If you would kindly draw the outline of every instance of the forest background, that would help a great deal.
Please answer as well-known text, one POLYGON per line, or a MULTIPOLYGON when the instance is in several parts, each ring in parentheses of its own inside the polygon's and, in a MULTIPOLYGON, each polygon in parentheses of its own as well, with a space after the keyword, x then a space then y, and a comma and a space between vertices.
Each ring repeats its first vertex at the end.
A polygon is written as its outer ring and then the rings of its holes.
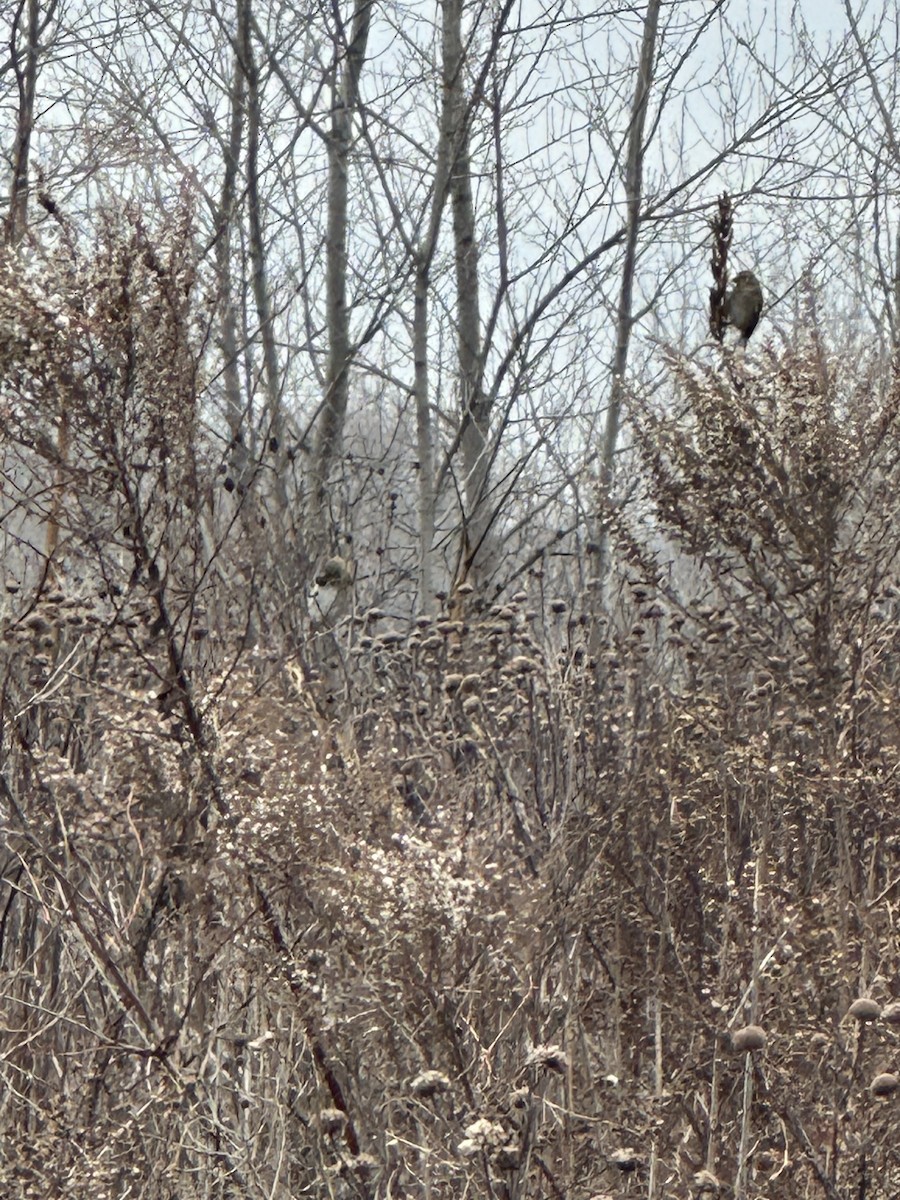
POLYGON ((570 3, 353 0, 322 4, 5 0, 0 70, 4 183, 0 264, 0 829, 0 1192, 7 1197, 356 1198, 895 1197, 900 1189, 896 1115, 900 1045, 898 706, 900 443, 900 151, 896 4, 570 3), (725 275, 749 267, 763 279, 767 310, 746 350, 715 323, 725 275))

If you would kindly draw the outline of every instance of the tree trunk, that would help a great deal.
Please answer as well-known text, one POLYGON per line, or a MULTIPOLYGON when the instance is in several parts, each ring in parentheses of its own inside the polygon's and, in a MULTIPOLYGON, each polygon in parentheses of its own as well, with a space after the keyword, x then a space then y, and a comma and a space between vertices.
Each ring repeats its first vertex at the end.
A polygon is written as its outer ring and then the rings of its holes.
POLYGON ((612 380, 601 451, 597 528, 596 536, 592 539, 596 561, 594 607, 595 617, 607 608, 606 588, 610 567, 609 507, 615 475, 614 465, 619 435, 630 339, 633 325, 633 292, 642 199, 643 164, 645 151, 644 134, 650 89, 652 83, 661 0, 649 0, 645 20, 628 136, 625 172, 626 214, 625 246, 618 309, 612 380))
POLYGON ((326 299, 329 349, 324 401, 318 424, 311 475, 310 532, 319 555, 334 547, 334 532, 328 528, 328 489, 330 472, 340 451, 349 393, 350 340, 347 301, 348 173, 352 131, 352 115, 358 104, 359 80, 365 57, 370 21, 372 0, 355 0, 351 38, 342 62, 335 65, 331 136, 328 147, 328 189, 326 299))
POLYGON ((247 186, 249 244, 251 261, 251 286, 258 320, 263 359, 263 387, 265 400, 264 441, 274 440, 278 447, 283 445, 278 361, 274 333, 272 307, 266 271, 266 259, 259 190, 259 166, 258 161, 260 117, 259 75, 254 53, 251 30, 251 0, 239 0, 238 9, 239 56, 246 80, 247 142, 246 176, 247 186))
POLYGON ((6 240, 8 244, 16 244, 21 240, 27 227, 27 211, 28 207, 30 148, 34 122, 34 112, 39 53, 40 25, 40 0, 27 0, 27 21, 26 42, 24 50, 17 45, 20 22, 26 5, 26 0, 20 0, 12 25, 11 64, 14 70, 18 94, 16 129, 12 156, 12 172, 9 209, 6 220, 6 240))
POLYGON ((486 499, 489 475, 489 403, 484 394, 479 295, 479 259, 472 188, 468 117, 463 71, 465 60, 462 38, 463 0, 442 0, 443 101, 442 121, 444 141, 449 149, 449 193, 452 211, 457 299, 457 362, 462 424, 461 446, 464 475, 464 502, 463 543, 458 578, 477 574, 477 561, 489 524, 486 499))
POLYGON ((429 386, 428 357, 428 294, 430 255, 418 259, 415 280, 413 337, 414 372, 419 480, 418 496, 419 540, 418 587, 420 611, 428 613, 434 605, 433 545, 435 521, 435 492, 433 430, 429 386))
POLYGON ((232 466, 241 485, 245 485, 251 433, 241 387, 239 364, 239 343, 234 301, 233 263, 233 231, 236 207, 236 184, 240 161, 245 107, 245 72, 241 59, 240 50, 236 47, 231 95, 231 110, 227 142, 224 155, 225 165, 219 209, 216 215, 216 261, 221 319, 220 341, 223 360, 223 375, 227 421, 232 441, 232 466))

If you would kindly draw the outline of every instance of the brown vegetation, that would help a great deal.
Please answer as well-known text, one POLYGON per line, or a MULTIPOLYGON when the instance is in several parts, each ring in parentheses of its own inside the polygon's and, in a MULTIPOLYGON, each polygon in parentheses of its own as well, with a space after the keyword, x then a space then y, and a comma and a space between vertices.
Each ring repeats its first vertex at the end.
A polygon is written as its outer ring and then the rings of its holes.
POLYGON ((897 498, 900 494, 900 386, 826 354, 812 333, 754 363, 671 364, 680 413, 640 406, 631 431, 644 491, 618 513, 615 536, 619 566, 602 649, 588 652, 587 622, 535 567, 521 592, 459 616, 353 611, 339 647, 351 704, 346 719, 332 719, 316 665, 316 628, 284 576, 281 545, 268 537, 263 455, 242 496, 223 488, 215 430, 203 428, 204 328, 185 213, 151 235, 135 217, 106 221, 89 259, 72 250, 26 271, 7 257, 0 278, 7 573, 2 658, 2 913, 0 919, 2 1181, 9 1197, 400 1197, 584 1198, 596 1195, 894 1196, 900 1183, 895 1114, 898 977, 897 498), (44 573, 30 571, 48 530, 54 539, 44 573))

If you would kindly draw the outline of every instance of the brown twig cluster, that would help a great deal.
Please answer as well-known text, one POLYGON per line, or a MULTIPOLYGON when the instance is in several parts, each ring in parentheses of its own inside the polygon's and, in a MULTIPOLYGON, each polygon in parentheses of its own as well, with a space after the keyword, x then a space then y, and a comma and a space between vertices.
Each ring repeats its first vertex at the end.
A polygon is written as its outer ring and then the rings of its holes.
POLYGON ((718 198, 716 216, 710 222, 712 236, 711 267, 713 282, 709 292, 709 326, 712 337, 720 344, 723 340, 724 334, 728 321, 726 297, 728 285, 728 258, 733 232, 731 199, 727 192, 718 198))

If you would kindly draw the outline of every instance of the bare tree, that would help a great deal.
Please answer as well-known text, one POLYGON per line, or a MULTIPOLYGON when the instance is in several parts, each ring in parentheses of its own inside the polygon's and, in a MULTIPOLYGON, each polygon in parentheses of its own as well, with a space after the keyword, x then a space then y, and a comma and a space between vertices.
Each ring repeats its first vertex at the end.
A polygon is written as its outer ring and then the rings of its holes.
POLYGON ((224 149, 224 165, 218 209, 214 216, 215 251, 221 318, 221 347, 224 382, 226 419, 234 449, 235 467, 241 488, 245 489, 248 453, 252 453, 252 426, 242 396, 240 364, 241 350, 236 309, 238 302, 235 292, 234 245, 238 233, 237 220, 239 209, 238 186, 245 119, 247 71, 241 57, 245 27, 250 15, 242 13, 239 25, 242 40, 236 42, 230 101, 230 113, 224 149))
MULTIPOLYGON (((267 277, 266 254, 260 186, 259 146, 262 120, 259 72, 253 42, 252 0, 238 0, 237 15, 238 33, 235 50, 236 64, 243 73, 246 89, 247 139, 246 188, 252 289, 262 345, 264 406, 263 440, 271 440, 281 447, 284 439, 284 424, 281 409, 280 382, 281 370, 276 349, 271 295, 267 277)), ((279 471, 276 476, 283 488, 279 471)))
POLYGON ((50 0, 43 12, 40 0, 17 0, 10 27, 9 59, 15 78, 17 95, 16 118, 14 140, 10 156, 11 176, 9 209, 5 221, 5 236, 7 243, 15 244, 22 239, 28 224, 28 204, 30 192, 31 149, 34 127, 37 84, 42 48, 41 42, 53 20, 57 9, 57 0, 50 0))
POLYGON ((348 404, 351 357, 347 295, 347 258, 349 173, 354 114, 359 102, 359 85, 366 54, 373 0, 355 0, 349 38, 339 15, 335 35, 335 54, 333 67, 331 128, 328 143, 328 162, 326 298, 328 335, 328 358, 323 405, 317 422, 316 441, 310 480, 310 514, 312 538, 320 552, 334 548, 334 533, 329 526, 329 476, 335 459, 339 453, 348 404))

